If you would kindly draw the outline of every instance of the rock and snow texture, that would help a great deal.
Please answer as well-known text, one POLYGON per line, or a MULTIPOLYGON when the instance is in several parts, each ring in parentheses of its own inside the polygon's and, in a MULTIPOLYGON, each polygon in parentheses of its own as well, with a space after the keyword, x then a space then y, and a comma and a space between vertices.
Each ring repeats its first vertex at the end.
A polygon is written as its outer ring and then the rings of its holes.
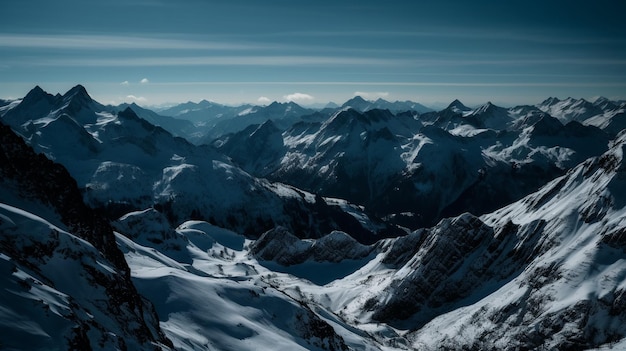
POLYGON ((443 220, 434 227, 416 231, 405 237, 383 240, 371 246, 362 246, 338 231, 320 240, 300 240, 282 228, 269 231, 255 242, 202 222, 191 221, 174 230, 162 227, 163 222, 148 211, 132 214, 145 217, 153 230, 140 227, 118 236, 140 291, 155 301, 165 334, 181 349, 224 349, 273 344, 295 349, 362 349, 369 350, 456 349, 583 349, 615 345, 626 336, 626 249, 624 237, 626 230, 626 180, 623 153, 626 148, 625 133, 602 156, 590 159, 528 196, 502 209, 480 217, 467 214, 443 220), (177 234, 188 244, 177 252, 163 250, 164 254, 131 241, 141 241, 140 232, 154 238, 155 232, 177 234), (322 257, 316 256, 316 247, 324 247, 322 257), (301 328, 302 318, 309 318, 308 327, 301 328), (175 256, 193 259, 175 261, 175 256), (313 333, 302 332, 315 325, 313 333))
MULTIPOLYGON (((537 192, 509 206, 480 218, 466 215, 450 220, 445 220, 429 231, 417 234, 422 242, 414 255, 396 272, 400 279, 369 305, 375 311, 374 318, 393 322, 400 314, 394 312, 402 311, 418 330, 405 336, 419 349, 451 348, 456 349, 538 349, 575 349, 590 348, 618 341, 626 335, 625 321, 626 275, 626 249, 624 238, 626 231, 626 185, 624 151, 626 147, 626 134, 622 134, 606 154, 587 161, 545 186, 537 192), (439 315, 432 320, 428 313, 439 315)), ((402 245, 402 241, 417 242, 409 237, 394 242, 407 250, 415 250, 413 245, 402 245)))
MULTIPOLYGON (((242 153, 246 146, 284 152, 274 161, 261 150, 248 160, 257 172, 283 167, 285 158, 323 179, 362 179, 367 198, 376 193, 376 186, 394 182, 386 168, 408 176, 399 190, 403 195, 432 193, 426 205, 439 204, 436 213, 455 212, 440 203, 450 201, 459 209, 467 208, 462 199, 488 198, 500 189, 514 188, 545 172, 547 183, 535 179, 535 191, 504 207, 479 216, 464 212, 394 239, 356 241, 353 237, 384 228, 370 219, 364 207, 253 177, 209 147, 197 147, 145 122, 128 109, 114 115, 91 100, 80 86, 63 95, 52 96, 36 88, 19 103, 2 106, 2 118, 38 151, 68 165, 70 175, 41 155, 34 155, 3 125, 0 190, 0 347, 10 349, 46 347, 64 349, 165 349, 172 344, 178 350, 287 349, 293 350, 576 349, 624 347, 626 332, 626 132, 618 132, 624 105, 602 98, 592 104, 603 112, 593 116, 580 112, 594 110, 583 102, 553 100, 539 105, 502 109, 489 103, 474 110, 455 100, 445 111, 401 114, 369 109, 364 113, 346 107, 320 122, 300 123, 285 131, 270 121, 219 141, 242 153), (86 198, 109 204, 109 214, 120 213, 111 225, 85 206, 77 185, 86 188, 86 198), (282 227, 278 218, 287 213, 297 219, 282 227), (251 222, 259 232, 256 240, 245 230, 251 222), (71 147, 62 142, 70 137, 77 142, 71 147), (253 213, 270 213, 258 221, 253 213), (238 203, 246 212, 233 212, 238 203)), ((342 182, 348 193, 351 183, 342 182)))
POLYGON ((363 215, 356 219, 337 206, 330 206, 323 201, 315 201, 315 197, 292 187, 255 178, 231 163, 229 159, 208 146, 196 146, 138 117, 131 108, 112 114, 103 106, 92 100, 82 86, 77 86, 63 95, 53 96, 36 87, 19 104, 4 114, 2 121, 8 124, 39 152, 64 165, 85 191, 84 197, 91 206, 104 208, 116 215, 153 206, 166 214, 171 223, 179 223, 189 218, 204 219, 254 237, 277 225, 283 225, 299 236, 319 237, 333 230, 351 230, 351 234, 368 241, 376 240, 378 233, 370 231, 377 225, 362 225, 360 219, 368 217, 363 215), (328 216, 316 216, 321 207, 328 216))
POLYGON ((536 107, 524 106, 506 109, 489 103, 473 110, 456 100, 447 108, 438 112, 394 114, 386 110, 368 109, 362 113, 347 105, 322 122, 299 123, 283 131, 270 121, 216 140, 213 145, 231 157, 235 163, 251 174, 290 184, 324 196, 342 198, 364 206, 378 216, 387 218, 412 228, 434 225, 439 219, 468 211, 477 214, 489 212, 523 197, 587 158, 605 152, 611 135, 592 124, 586 125, 573 120, 558 120, 536 107))
POLYGON ((130 270, 116 244, 113 231, 106 221, 84 205, 76 184, 64 168, 35 153, 6 126, 0 124, 0 347, 6 350, 43 349, 57 350, 154 350, 168 348, 172 343, 164 337, 151 303, 139 295, 130 280, 130 270))

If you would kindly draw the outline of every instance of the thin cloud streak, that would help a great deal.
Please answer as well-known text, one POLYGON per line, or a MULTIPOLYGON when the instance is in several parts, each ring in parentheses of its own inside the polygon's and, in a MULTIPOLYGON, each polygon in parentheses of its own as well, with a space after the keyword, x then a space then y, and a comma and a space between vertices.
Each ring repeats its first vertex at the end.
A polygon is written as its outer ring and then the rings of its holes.
POLYGON ((254 44, 237 44, 220 42, 200 41, 169 39, 158 39, 146 37, 120 36, 86 35, 39 35, 17 34, 0 34, 0 47, 27 48, 58 49, 105 50, 118 49, 164 49, 187 50, 200 50, 204 49, 211 50, 234 50, 267 49, 269 46, 254 44))
POLYGON ((342 66, 349 65, 372 66, 391 66, 408 68, 431 67, 505 66, 562 65, 597 66, 626 66, 626 59, 600 58, 576 58, 568 57, 542 58, 537 56, 488 59, 467 57, 463 58, 443 58, 439 59, 414 57, 408 58, 397 58, 329 55, 223 55, 173 56, 158 57, 152 56, 131 57, 122 55, 110 58, 92 57, 77 58, 71 55, 67 57, 56 57, 52 58, 44 56, 30 57, 22 57, 5 63, 16 66, 85 67, 135 67, 164 66, 302 66, 313 65, 326 66, 333 65, 342 66))
POLYGON ((289 66, 312 65, 361 65, 384 66, 409 65, 413 60, 395 59, 327 56, 198 56, 194 57, 143 57, 121 58, 89 58, 75 59, 71 58, 59 59, 35 58, 32 62, 17 61, 12 64, 16 65, 50 66, 57 67, 137 67, 160 66, 289 66))
POLYGON ((428 86, 457 87, 626 87, 626 82, 621 83, 607 82, 574 83, 570 82, 552 82, 530 83, 508 82, 489 83, 481 82, 386 82, 366 81, 362 82, 356 81, 309 81, 305 82, 273 81, 215 81, 213 82, 207 81, 205 82, 171 82, 155 83, 152 85, 165 86, 207 86, 222 85, 226 86, 235 85, 301 85, 322 86, 326 85, 331 86, 412 86, 421 87, 419 86, 430 87, 428 86))
POLYGON ((448 39, 471 40, 498 40, 509 41, 530 42, 542 44, 569 44, 573 45, 598 44, 613 44, 617 45, 626 43, 626 40, 620 39, 601 37, 593 37, 589 36, 572 38, 559 35, 549 35, 541 33, 534 34, 522 33, 520 31, 484 30, 475 29, 471 30, 465 27, 453 28, 449 27, 431 28, 431 30, 425 31, 298 31, 269 33, 246 35, 235 35, 235 37, 255 37, 260 38, 285 37, 328 37, 335 38, 339 37, 358 38, 370 38, 374 37, 387 38, 396 38, 400 37, 411 38, 448 39))

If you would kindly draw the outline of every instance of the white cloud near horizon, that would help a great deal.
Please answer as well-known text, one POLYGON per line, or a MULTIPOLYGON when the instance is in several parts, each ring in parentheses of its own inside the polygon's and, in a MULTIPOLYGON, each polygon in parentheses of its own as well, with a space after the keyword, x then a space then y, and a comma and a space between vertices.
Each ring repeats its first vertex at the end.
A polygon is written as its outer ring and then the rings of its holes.
POLYGON ((130 84, 128 80, 126 80, 120 83, 120 85, 122 85, 126 86, 130 85, 130 84))
POLYGON ((145 97, 132 95, 127 95, 126 98, 133 101, 138 102, 145 102, 148 100, 145 97))
POLYGON ((148 84, 149 82, 150 81, 146 78, 142 78, 144 79, 141 79, 140 83, 143 84, 148 84))
POLYGON ((257 99, 257 100, 259 103, 266 104, 271 102, 271 99, 267 98, 269 97, 262 96, 257 99))
POLYGON ((283 96, 284 99, 290 102, 302 103, 306 102, 310 102, 314 100, 314 97, 311 95, 303 93, 301 93, 295 92, 297 93, 290 94, 283 96))

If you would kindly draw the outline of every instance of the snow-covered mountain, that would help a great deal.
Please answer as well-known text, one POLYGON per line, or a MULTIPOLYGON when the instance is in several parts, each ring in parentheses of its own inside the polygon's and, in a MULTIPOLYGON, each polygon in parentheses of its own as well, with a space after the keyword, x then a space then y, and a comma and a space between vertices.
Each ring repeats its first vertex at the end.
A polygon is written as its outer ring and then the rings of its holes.
POLYGON ((193 122, 195 126, 195 132, 187 135, 187 139, 195 144, 207 144, 225 134, 238 132, 253 124, 260 124, 268 120, 272 120, 282 128, 286 128, 299 121, 306 116, 315 114, 315 110, 304 108, 293 102, 282 103, 274 102, 267 106, 242 105, 238 106, 227 106, 204 100, 198 103, 189 102, 175 106, 158 113, 193 122))
POLYGON ((267 106, 258 106, 249 108, 240 112, 231 118, 222 118, 207 125, 205 136, 200 143, 209 143, 220 136, 241 131, 250 125, 261 124, 267 120, 271 120, 283 130, 298 122, 303 120, 320 119, 328 117, 323 113, 321 117, 316 117, 319 113, 311 109, 304 108, 293 102, 282 103, 274 102, 267 106))
POLYGON ((229 106, 206 100, 203 100, 197 103, 191 102, 191 101, 173 106, 166 109, 157 111, 160 114, 164 116, 170 116, 178 118, 188 120, 194 123, 203 123, 208 122, 214 119, 225 118, 231 118, 241 113, 242 112, 254 107, 253 105, 229 106))
POLYGON ((118 236, 129 247, 126 254, 140 290, 161 303, 156 303, 166 334, 181 348, 203 347, 240 348, 249 341, 265 345, 270 336, 286 347, 314 349, 316 344, 302 342, 302 329, 283 327, 282 320, 292 320, 284 308, 295 301, 333 328, 333 340, 341 340, 347 348, 368 350, 449 349, 585 349, 602 346, 624 346, 626 311, 624 304, 626 264, 624 241, 626 207, 623 157, 626 146, 626 137, 623 133, 602 156, 590 159, 528 196, 500 210, 478 217, 468 214, 443 220, 433 227, 416 231, 405 237, 384 240, 372 246, 362 246, 339 232, 315 241, 300 240, 281 228, 267 232, 257 241, 249 243, 235 236, 198 222, 186 223, 174 231, 180 235, 190 235, 187 250, 195 253, 192 267, 182 265, 118 236), (204 310, 196 311, 196 303, 210 298, 211 306, 219 306, 229 318, 217 320, 204 310), (176 296, 169 303, 164 296, 176 296))
POLYGON ((589 157, 598 155, 607 150, 609 134, 591 125, 586 126, 574 121, 565 125, 538 109, 531 107, 502 108, 489 103, 473 111, 456 99, 448 108, 438 112, 429 112, 421 115, 408 112, 395 115, 387 110, 369 110, 362 113, 348 107, 337 112, 323 122, 301 123, 283 131, 270 121, 218 139, 213 144, 244 169, 254 175, 290 184, 324 196, 343 198, 362 205, 382 217, 386 217, 413 228, 435 224, 439 219, 468 211, 479 214, 494 210, 536 190, 542 185, 589 157))
POLYGON ((128 104, 124 103, 114 107, 110 111, 111 113, 116 114, 128 108, 132 109, 138 116, 156 126, 161 127, 175 136, 184 138, 191 141, 198 138, 198 133, 194 124, 188 120, 166 116, 161 115, 151 110, 143 108, 134 103, 128 104))
POLYGON ((433 110, 419 103, 411 101, 398 101, 392 102, 379 98, 373 101, 366 100, 360 96, 355 96, 355 97, 345 102, 341 107, 342 109, 351 108, 361 112, 364 112, 375 109, 388 110, 395 113, 410 111, 421 113, 429 112, 433 110))
POLYGON ((93 206, 106 209, 112 214, 120 215, 131 210, 143 209, 153 206, 166 213, 173 223, 192 218, 209 220, 218 225, 242 232, 254 237, 277 225, 285 226, 300 236, 318 237, 335 230, 345 230, 361 240, 372 241, 380 228, 382 235, 396 235, 401 233, 391 227, 389 233, 382 230, 387 226, 376 224, 364 214, 357 217, 348 213, 359 212, 358 208, 346 212, 340 206, 330 205, 324 199, 283 184, 273 184, 265 180, 256 179, 232 164, 229 159, 208 146, 195 146, 140 118, 129 108, 116 114, 107 111, 105 107, 92 100, 82 86, 77 86, 63 95, 53 96, 36 87, 19 104, 4 115, 3 120, 33 146, 35 150, 64 165, 84 192, 85 199, 93 206))
POLYGON ((368 198, 384 187, 392 190, 378 200, 399 209, 410 201, 418 201, 418 208, 444 217, 446 211, 458 213, 396 238, 376 238, 372 233, 392 228, 366 215, 374 200, 364 206, 252 177, 210 146, 197 147, 138 117, 131 109, 111 114, 79 87, 57 97, 36 89, 4 112, 0 132, 0 267, 4 267, 0 279, 0 344, 2 348, 114 349, 241 350, 253 349, 342 350, 625 349, 626 343, 626 222, 625 131, 612 135, 603 128, 616 120, 621 103, 599 102, 608 109, 581 122, 561 120, 533 105, 505 109, 489 104, 472 110, 456 102, 443 111, 421 114, 345 108, 320 121, 299 122, 285 131, 269 121, 219 139, 214 143, 237 163, 269 177, 303 169, 292 181, 337 185, 336 189, 368 198), (508 204, 479 216, 461 210, 487 207, 509 195, 508 204), (110 223, 83 203, 84 198, 118 216, 110 223), (45 156, 67 165, 67 171, 45 156), (42 154, 35 155, 22 140, 42 154))
POLYGON ((626 127, 626 104, 622 102, 615 102, 603 97, 598 98, 592 103, 584 99, 575 99, 570 97, 564 100, 560 100, 554 96, 537 105, 539 109, 550 114, 565 123, 572 121, 577 121, 587 125, 592 125, 601 128, 614 137, 622 130, 626 127))
POLYGON ((139 290, 155 303, 164 331, 179 349, 244 349, 250 345, 296 349, 404 350, 415 349, 585 349, 604 345, 619 348, 625 335, 624 278, 626 271, 623 236, 625 212, 623 151, 626 140, 623 134, 603 156, 590 159, 523 199, 495 212, 479 217, 468 214, 443 220, 432 228, 418 230, 405 237, 384 240, 370 246, 364 246, 338 232, 319 240, 300 240, 284 229, 278 228, 267 232, 257 241, 249 241, 235 233, 222 230, 204 222, 192 221, 170 229, 155 211, 130 214, 120 219, 118 240, 133 271, 133 279, 139 290), (147 247, 137 243, 157 243, 147 247))
MULTIPOLYGON (((421 113, 432 110, 418 103, 410 101, 401 101, 391 102, 381 99, 374 101, 368 101, 358 96, 344 103, 341 107, 331 103, 318 110, 311 108, 305 108, 293 102, 280 103, 274 102, 266 106, 245 105, 235 106, 229 106, 203 100, 198 103, 188 102, 158 111, 160 119, 151 119, 148 113, 146 119, 154 124, 160 125, 169 131, 177 135, 183 136, 195 144, 206 144, 227 134, 237 133, 254 124, 262 124, 268 120, 272 120, 280 129, 285 130, 299 122, 322 122, 339 109, 351 107, 362 112, 373 109, 387 109, 395 113, 410 111, 421 113), (192 122, 195 126, 195 132, 188 133, 186 127, 181 134, 180 129, 168 129, 169 121, 163 121, 163 116, 170 116, 192 122)), ((142 112, 135 110, 143 118, 142 112)))
POLYGON ((37 154, 6 126, 0 124, 0 234, 0 344, 3 350, 84 350, 137 349, 154 350, 173 346, 162 332, 153 305, 138 294, 130 279, 130 269, 117 245, 112 229, 107 221, 85 205, 75 182, 64 168, 37 154))

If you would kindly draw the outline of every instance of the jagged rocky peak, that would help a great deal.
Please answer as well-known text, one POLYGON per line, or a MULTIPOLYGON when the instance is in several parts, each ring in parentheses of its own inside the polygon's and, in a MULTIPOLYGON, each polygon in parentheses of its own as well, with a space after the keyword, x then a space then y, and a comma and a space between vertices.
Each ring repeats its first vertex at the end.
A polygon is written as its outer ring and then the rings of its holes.
POLYGON ((606 111, 614 110, 620 107, 619 106, 619 105, 613 101, 605 97, 601 96, 600 95, 592 104, 606 111))
POLYGON ((363 114, 367 119, 368 120, 374 122, 378 122, 387 121, 394 117, 393 113, 386 109, 372 109, 367 111, 366 110, 363 114))
POLYGON ((314 259, 319 262, 338 262, 347 259, 359 259, 365 257, 371 253, 374 247, 364 245, 358 242, 346 233, 341 231, 334 231, 329 234, 321 238, 316 240, 312 247, 314 259))
POLYGON ((303 262, 305 254, 310 248, 311 244, 300 240, 286 228, 279 226, 266 232, 250 246, 250 254, 259 259, 266 261, 274 261, 282 265, 287 266, 303 262))
POLYGON ((37 85, 27 93, 28 94, 24 97, 22 102, 26 104, 34 102, 44 98, 51 98, 54 96, 50 94, 49 94, 42 89, 39 85, 37 85))
POLYGON ((257 127, 250 135, 250 137, 268 136, 269 135, 282 132, 280 130, 271 119, 268 119, 262 124, 257 127))
MULTIPOLYGON (((201 107, 209 107, 217 104, 215 104, 215 103, 205 99, 204 99, 199 102, 198 103, 197 105, 201 107)), ((187 102, 190 103, 191 105, 191 102, 187 102)))
POLYGON ((550 97, 540 103, 540 105, 545 106, 550 106, 560 102, 561 100, 556 97, 550 97))
POLYGON ((126 107, 124 110, 120 111, 117 115, 119 119, 136 122, 146 131, 152 132, 153 131, 158 131, 170 134, 162 128, 154 125, 150 123, 144 119, 140 118, 134 110, 130 107, 126 107))
POLYGON ((83 85, 79 84, 78 84, 66 92, 63 96, 65 98, 79 97, 80 98, 90 98, 90 97, 86 89, 83 85))
POLYGON ((364 119, 362 114, 357 110, 351 107, 347 107, 338 111, 322 124, 322 129, 329 129, 335 132, 339 132, 342 128, 351 124, 355 120, 359 118, 364 119))
POLYGON ((563 124, 557 119, 548 115, 544 115, 531 125, 533 125, 533 134, 538 135, 553 135, 559 132, 563 128, 563 124))
POLYGON ((364 112, 361 112, 357 109, 351 107, 347 107, 338 111, 323 124, 323 128, 329 128, 334 131, 340 131, 343 127, 355 124, 370 125, 381 122, 390 121, 394 116, 389 110, 371 109, 364 112))
POLYGON ((316 240, 300 239, 291 233, 285 228, 281 227, 277 227, 266 232, 255 242, 251 245, 250 254, 259 259, 267 261, 273 261, 285 266, 293 265, 302 263, 308 260, 312 260, 318 262, 339 262, 346 259, 360 259, 365 257, 373 251, 374 247, 361 244, 344 232, 340 231, 334 231, 316 240))
POLYGON ((22 100, 21 104, 17 108, 17 110, 24 109, 28 109, 41 103, 54 104, 58 98, 53 95, 49 94, 38 85, 37 85, 27 93, 22 100))
POLYGON ((118 113, 118 117, 119 117, 131 120, 137 119, 139 118, 133 109, 129 106, 130 107, 127 107, 123 110, 119 112, 118 113))
POLYGON ((451 102, 445 110, 449 110, 454 112, 457 113, 461 113, 469 111, 473 110, 472 109, 464 105, 460 100, 456 99, 455 100, 451 102))
POLYGON ((371 104, 371 103, 360 96, 357 95, 351 99, 345 102, 341 107, 342 108, 346 108, 350 107, 356 110, 363 111, 367 109, 368 109, 371 104))
POLYGON ((84 107, 94 102, 90 95, 88 93, 85 87, 79 84, 75 86, 65 93, 62 97, 65 102, 78 107, 84 107))
POLYGON ((479 107, 475 112, 475 114, 483 113, 487 113, 494 110, 500 108, 489 101, 487 103, 479 107))

